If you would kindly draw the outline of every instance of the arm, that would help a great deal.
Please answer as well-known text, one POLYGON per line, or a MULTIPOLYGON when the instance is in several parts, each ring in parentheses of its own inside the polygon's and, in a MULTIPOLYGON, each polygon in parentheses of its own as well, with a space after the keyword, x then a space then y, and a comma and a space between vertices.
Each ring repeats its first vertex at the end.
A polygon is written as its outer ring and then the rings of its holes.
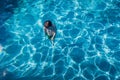
POLYGON ((52 41, 55 37, 56 33, 57 30, 55 25, 53 25, 53 35, 51 39, 52 41))
POLYGON ((57 33, 53 32, 53 37, 52 35, 51 40, 53 40, 56 34, 57 33))
POLYGON ((45 35, 47 35, 47 31, 45 27, 44 28, 45 35))

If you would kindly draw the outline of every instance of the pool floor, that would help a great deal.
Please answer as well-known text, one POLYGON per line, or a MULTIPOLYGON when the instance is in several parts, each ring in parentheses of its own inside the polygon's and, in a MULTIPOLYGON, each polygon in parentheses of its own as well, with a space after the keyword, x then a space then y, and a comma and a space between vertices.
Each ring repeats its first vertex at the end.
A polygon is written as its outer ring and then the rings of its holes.
POLYGON ((0 66, 0 80, 120 80, 120 0, 20 0, 16 0, 16 2, 12 0, 11 1, 7 0, 1 0, 0 3, 1 7, 0 12, 0 66), (45 35, 43 28, 43 23, 47 20, 51 20, 57 29, 57 33, 54 41, 54 45, 52 45, 50 40, 45 35))

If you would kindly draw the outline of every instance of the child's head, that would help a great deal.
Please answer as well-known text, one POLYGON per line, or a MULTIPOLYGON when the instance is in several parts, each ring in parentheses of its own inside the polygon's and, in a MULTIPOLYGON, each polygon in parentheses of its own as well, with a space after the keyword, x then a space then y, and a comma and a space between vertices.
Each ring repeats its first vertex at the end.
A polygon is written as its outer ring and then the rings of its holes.
POLYGON ((44 27, 49 28, 47 27, 52 26, 52 22, 49 20, 48 20, 44 22, 44 27))

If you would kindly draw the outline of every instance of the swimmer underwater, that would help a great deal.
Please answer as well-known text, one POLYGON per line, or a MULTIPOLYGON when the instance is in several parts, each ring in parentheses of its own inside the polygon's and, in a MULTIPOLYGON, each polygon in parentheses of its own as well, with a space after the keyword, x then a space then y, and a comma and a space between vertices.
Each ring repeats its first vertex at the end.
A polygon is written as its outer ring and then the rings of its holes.
POLYGON ((44 22, 44 29, 46 36, 47 34, 48 39, 50 39, 53 43, 53 41, 55 38, 56 32, 56 28, 52 23, 50 20, 48 20, 44 22))

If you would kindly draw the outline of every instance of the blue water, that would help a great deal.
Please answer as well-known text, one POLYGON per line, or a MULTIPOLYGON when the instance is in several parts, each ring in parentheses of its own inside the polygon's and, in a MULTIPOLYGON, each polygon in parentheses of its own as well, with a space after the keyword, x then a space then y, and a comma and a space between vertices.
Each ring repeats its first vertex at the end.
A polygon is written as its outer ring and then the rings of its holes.
POLYGON ((1 0, 0 3, 2 5, 0 8, 0 66, 0 80, 120 80, 120 0, 21 0, 17 1, 13 0, 1 0), (57 28, 57 34, 55 40, 54 47, 50 41, 45 35, 43 29, 43 24, 45 20, 51 20, 57 28))

